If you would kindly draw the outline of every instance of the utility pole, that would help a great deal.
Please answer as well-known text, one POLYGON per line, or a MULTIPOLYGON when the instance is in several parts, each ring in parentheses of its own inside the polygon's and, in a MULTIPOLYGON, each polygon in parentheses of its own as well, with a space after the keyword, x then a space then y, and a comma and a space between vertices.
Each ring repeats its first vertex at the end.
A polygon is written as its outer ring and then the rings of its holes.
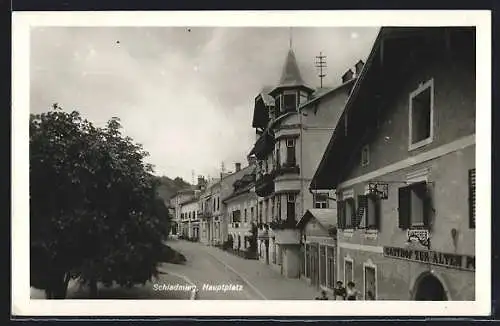
POLYGON ((195 185, 195 170, 192 170, 192 185, 195 185))
POLYGON ((318 77, 320 78, 320 88, 324 87, 323 86, 323 79, 326 75, 326 71, 322 70, 327 67, 326 62, 326 56, 323 55, 321 51, 320 54, 320 55, 316 57, 315 67, 319 69, 319 73, 318 77))

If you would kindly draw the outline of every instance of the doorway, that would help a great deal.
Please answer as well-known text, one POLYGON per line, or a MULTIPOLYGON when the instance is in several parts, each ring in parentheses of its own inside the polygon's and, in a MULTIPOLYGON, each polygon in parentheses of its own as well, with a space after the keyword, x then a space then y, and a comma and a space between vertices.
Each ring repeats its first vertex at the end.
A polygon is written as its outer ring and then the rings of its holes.
POLYGON ((414 301, 447 301, 448 299, 443 285, 439 279, 435 276, 429 273, 424 273, 417 282, 415 289, 415 294, 414 301))

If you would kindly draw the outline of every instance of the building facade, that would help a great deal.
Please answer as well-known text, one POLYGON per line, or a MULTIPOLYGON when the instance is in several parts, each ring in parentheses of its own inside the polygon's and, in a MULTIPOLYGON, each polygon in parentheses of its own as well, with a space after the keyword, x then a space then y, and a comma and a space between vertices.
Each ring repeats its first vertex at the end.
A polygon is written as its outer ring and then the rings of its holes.
MULTIPOLYGON (((333 194, 326 190, 314 193, 309 190, 309 184, 341 114, 356 77, 350 69, 343 77, 341 85, 335 88, 323 88, 315 90, 304 83, 297 64, 294 52, 290 49, 286 58, 279 84, 273 88, 265 88, 256 98, 252 125, 256 130, 256 142, 250 154, 256 157, 256 193, 259 197, 257 214, 260 231, 258 247, 261 260, 269 264, 287 277, 296 278, 301 276, 300 262, 304 260, 305 252, 297 222, 303 217, 307 210, 315 207, 318 201, 321 208, 328 208, 333 194)), ((331 220, 337 218, 332 210, 331 220)))
POLYGON ((311 189, 336 189, 338 220, 338 280, 353 281, 362 293, 362 299, 391 300, 475 300, 475 62, 474 29, 456 28, 382 28, 346 106, 311 184, 311 189))
POLYGON ((255 193, 255 166, 250 166, 242 177, 233 183, 233 192, 227 197, 223 201, 228 217, 228 237, 232 239, 233 249, 238 251, 247 252, 257 249, 257 243, 253 249, 251 243, 254 231, 252 226, 256 226, 256 221, 257 197, 255 193))

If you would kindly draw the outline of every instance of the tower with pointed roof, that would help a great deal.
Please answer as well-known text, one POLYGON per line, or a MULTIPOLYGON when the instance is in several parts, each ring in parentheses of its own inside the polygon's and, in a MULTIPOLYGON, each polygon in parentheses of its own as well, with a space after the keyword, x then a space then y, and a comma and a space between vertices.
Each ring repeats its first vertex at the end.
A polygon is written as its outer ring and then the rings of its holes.
POLYGON ((283 113, 296 111, 298 106, 302 103, 306 102, 314 90, 305 83, 301 75, 294 51, 291 42, 282 70, 281 77, 278 84, 269 94, 275 99, 275 105, 276 115, 278 116, 283 113))

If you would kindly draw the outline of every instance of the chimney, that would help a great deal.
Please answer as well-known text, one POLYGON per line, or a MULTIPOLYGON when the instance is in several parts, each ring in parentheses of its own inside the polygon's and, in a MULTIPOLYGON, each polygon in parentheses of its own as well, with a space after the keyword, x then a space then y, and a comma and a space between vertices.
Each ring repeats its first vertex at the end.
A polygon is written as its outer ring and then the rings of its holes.
POLYGON ((354 74, 352 70, 350 68, 342 77, 342 83, 345 83, 352 79, 354 74))
POLYGON ((355 73, 356 77, 360 77, 359 76, 363 68, 364 64, 365 63, 361 60, 359 60, 355 65, 355 73))
POLYGON ((235 163, 235 172, 239 172, 241 169, 241 163, 235 163))

